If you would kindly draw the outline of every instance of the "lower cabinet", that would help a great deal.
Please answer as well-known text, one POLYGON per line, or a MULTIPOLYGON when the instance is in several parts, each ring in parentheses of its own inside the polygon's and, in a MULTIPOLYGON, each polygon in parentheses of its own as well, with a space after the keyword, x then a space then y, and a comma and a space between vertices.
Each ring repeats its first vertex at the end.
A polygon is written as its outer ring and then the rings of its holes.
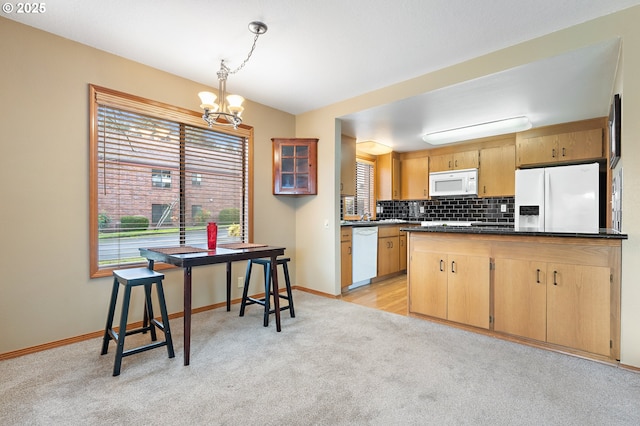
POLYGON ((620 360, 620 289, 621 239, 511 235, 478 235, 459 233, 409 232, 408 286, 409 312, 485 329, 491 334, 510 335, 509 339, 518 340, 597 359, 620 360))
POLYGON ((341 288, 344 289, 352 284, 352 227, 341 227, 341 288))
POLYGON ((570 264, 564 263, 550 263, 513 259, 497 258, 495 274, 495 330, 497 331, 608 356, 611 350, 611 322, 610 315, 611 295, 610 286, 606 285, 610 280, 612 270, 608 267, 570 264))
POLYGON ((409 263, 409 311, 477 327, 488 329, 490 324, 490 257, 473 250, 466 254, 464 241, 456 247, 446 247, 447 243, 433 238, 412 238, 409 263))
POLYGON ((399 267, 400 271, 405 271, 407 268, 407 236, 405 231, 399 231, 399 267))
POLYGON ((395 273, 400 270, 400 242, 397 226, 385 226, 379 227, 378 234, 378 253, 377 276, 383 276, 395 273))

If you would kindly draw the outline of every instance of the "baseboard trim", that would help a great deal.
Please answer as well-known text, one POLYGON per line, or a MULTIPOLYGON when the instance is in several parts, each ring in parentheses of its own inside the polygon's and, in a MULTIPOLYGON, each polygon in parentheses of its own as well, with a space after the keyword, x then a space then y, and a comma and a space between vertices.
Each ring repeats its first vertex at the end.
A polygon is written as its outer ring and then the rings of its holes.
MULTIPOLYGON (((104 330, 84 334, 30 347, 25 348, 0 354, 0 361, 11 359, 23 356, 80 342, 101 337, 103 336, 104 330)), ((226 306, 226 301, 192 309, 192 314, 204 312, 226 306)), ((169 320, 184 317, 184 311, 169 314, 169 320)), ((295 286, 291 288, 320 295, 326 295, 323 293, 317 292, 295 286)), ((142 326, 142 321, 131 323, 127 327, 136 328, 142 326)), ((232 305, 241 303, 241 298, 231 300, 232 305)), ((256 298, 260 298, 264 297, 265 293, 261 293, 250 296, 256 298)), ((278 292, 284 292, 287 288, 280 288, 278 292)), ((116 327, 113 329, 117 330, 120 328, 116 327)))

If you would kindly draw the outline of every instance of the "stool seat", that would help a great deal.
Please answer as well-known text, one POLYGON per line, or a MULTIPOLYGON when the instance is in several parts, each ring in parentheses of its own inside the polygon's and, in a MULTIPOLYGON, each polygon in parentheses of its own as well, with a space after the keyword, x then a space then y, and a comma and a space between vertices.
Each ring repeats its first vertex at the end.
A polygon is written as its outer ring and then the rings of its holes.
MULTIPOLYGON (((264 327, 268 327, 269 315, 277 311, 270 308, 270 299, 273 289, 273 281, 271 259, 263 258, 257 259, 250 259, 247 264, 242 298, 239 316, 244 316, 246 305, 257 304, 264 306, 264 310, 263 323, 264 327), (263 266, 265 281, 265 298, 260 298, 252 297, 248 296, 248 292, 252 268, 254 264, 263 266)), ((295 313, 288 267, 289 258, 276 258, 276 267, 282 265, 285 279, 286 295, 281 294, 273 295, 288 301, 288 305, 284 306, 280 306, 280 311, 289 310, 291 318, 295 318, 295 313)))
POLYGON ((116 353, 113 376, 117 376, 120 374, 122 358, 131 355, 166 345, 169 358, 175 357, 162 283, 164 275, 147 268, 134 268, 130 269, 117 270, 113 272, 114 279, 103 341, 101 355, 107 354, 110 339, 116 341, 116 353), (145 299, 144 317, 142 327, 131 330, 126 330, 130 300, 131 287, 144 285, 145 299), (125 351, 124 346, 125 337, 132 334, 150 332, 152 343, 136 348, 125 351), (113 323, 118 293, 120 284, 124 286, 124 295, 118 333, 113 328, 113 323), (154 318, 151 294, 151 288, 155 283, 157 293, 162 322, 154 318), (165 341, 157 342, 156 328, 165 334, 165 341))

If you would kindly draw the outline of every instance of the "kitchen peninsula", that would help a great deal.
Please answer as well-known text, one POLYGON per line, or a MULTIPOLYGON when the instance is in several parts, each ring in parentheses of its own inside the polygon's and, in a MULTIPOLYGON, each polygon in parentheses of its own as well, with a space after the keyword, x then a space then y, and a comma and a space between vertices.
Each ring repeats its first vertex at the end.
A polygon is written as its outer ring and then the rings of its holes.
POLYGON ((613 363, 620 359, 620 278, 622 241, 628 236, 605 229, 596 234, 515 231, 512 227, 488 226, 432 226, 400 228, 408 233, 408 302, 410 315, 432 319, 498 337, 613 363))

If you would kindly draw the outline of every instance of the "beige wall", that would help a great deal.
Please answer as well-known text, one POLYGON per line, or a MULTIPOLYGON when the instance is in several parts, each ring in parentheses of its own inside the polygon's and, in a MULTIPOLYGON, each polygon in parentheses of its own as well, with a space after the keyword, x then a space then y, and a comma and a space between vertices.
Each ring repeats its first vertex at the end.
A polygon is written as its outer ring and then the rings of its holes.
MULTIPOLYGON (((0 18, 0 51, 4 57, 0 65, 0 116, 2 120, 2 155, 0 159, 0 178, 14 186, 3 185, 0 234, 3 248, 0 264, 3 279, 0 285, 0 353, 100 330, 103 325, 109 288, 108 279, 88 280, 88 214, 87 83, 93 83, 196 110, 198 106, 194 94, 201 89, 200 85, 17 24, 0 18), (36 107, 54 102, 57 108, 34 115, 36 107), (51 159, 60 164, 51 168, 51 159)), ((294 283, 328 294, 339 294, 339 144, 340 126, 337 117, 523 64, 616 37, 622 37, 622 57, 616 85, 623 97, 622 164, 624 168, 623 229, 630 237, 623 244, 622 305, 622 364, 640 367, 640 271, 640 223, 634 220, 640 214, 640 191, 632 191, 640 182, 640 134, 640 89, 640 51, 640 6, 471 60, 467 62, 296 117, 256 104, 247 105, 246 122, 255 127, 255 167, 256 240, 285 245, 295 261, 294 283), (270 140, 271 136, 318 137, 318 195, 296 198, 271 196, 270 140)), ((166 274, 171 313, 181 310, 181 273, 174 271, 166 274)), ((194 304, 201 307, 224 299, 222 288, 196 284, 194 304)), ((222 278, 222 271, 213 268, 193 271, 196 279, 222 278)))
MULTIPOLYGON (((1 134, 0 177, 2 184, 0 200, 0 245, 0 354, 97 331, 104 327, 111 283, 109 278, 89 279, 89 217, 88 83, 91 83, 194 110, 199 110, 197 92, 206 88, 199 84, 0 18, 0 130, 1 134)), ((271 137, 294 137, 296 117, 255 103, 247 103, 244 122, 254 127, 254 200, 254 239, 293 248, 295 244, 295 200, 273 197, 271 187, 271 137)), ((194 307, 224 301, 224 266, 194 269, 194 307), (204 284, 215 279, 219 285, 204 284)), ((175 270, 166 273, 165 289, 170 312, 182 311, 182 273, 175 270)), ((244 275, 244 264, 233 265, 234 277, 244 275)), ((141 319, 142 300, 136 305, 137 319, 141 319)), ((286 254, 293 257, 292 273, 295 277, 295 260, 293 249, 286 254)), ((234 284, 234 299, 241 296, 234 284)))
POLYGON ((297 279, 306 286, 326 293, 339 294, 339 252, 338 223, 339 211, 338 170, 330 162, 339 160, 339 127, 330 128, 336 117, 483 76, 617 37, 622 37, 622 53, 617 88, 622 95, 622 163, 624 168, 623 213, 623 231, 629 235, 629 240, 623 243, 621 363, 640 368, 640 285, 639 281, 640 271, 640 221, 636 220, 640 215, 640 191, 632 190, 640 185, 640 143, 640 120, 634 119, 640 115, 640 49, 640 6, 608 16, 505 49, 435 72, 296 117, 296 135, 320 137, 322 144, 319 161, 321 173, 319 187, 323 191, 333 188, 333 194, 309 200, 299 207, 297 213, 296 254, 305 262, 300 262, 297 279), (321 225, 325 217, 334 217, 329 233, 321 225))

